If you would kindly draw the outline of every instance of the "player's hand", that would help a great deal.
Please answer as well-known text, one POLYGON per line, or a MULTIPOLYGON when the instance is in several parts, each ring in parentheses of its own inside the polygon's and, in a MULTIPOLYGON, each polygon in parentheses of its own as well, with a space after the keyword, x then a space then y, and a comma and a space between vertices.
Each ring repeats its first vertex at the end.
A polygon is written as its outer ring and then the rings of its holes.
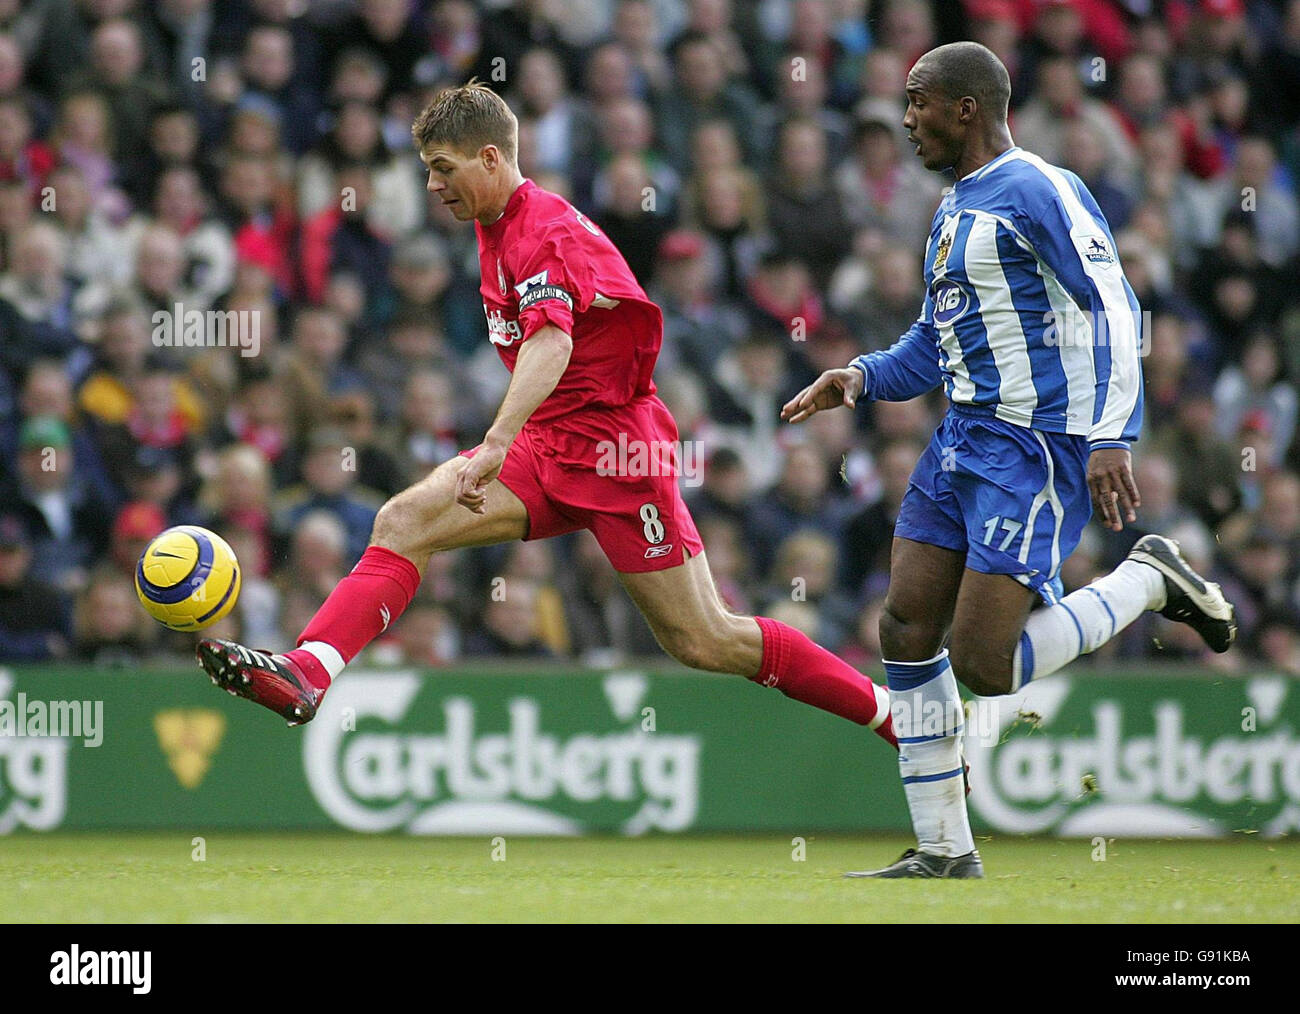
POLYGON ((485 442, 476 448, 474 456, 469 459, 457 478, 456 502, 477 514, 485 514, 486 491, 488 486, 500 473, 508 448, 499 444, 485 442))
POLYGON ((781 412, 781 419, 793 423, 802 422, 821 410, 844 406, 851 408, 855 407, 857 397, 862 393, 863 375, 855 366, 825 371, 819 378, 784 405, 781 412))
POLYGON ((1140 496, 1132 473, 1130 452, 1123 448, 1101 448, 1092 452, 1089 458, 1087 479, 1095 509, 1106 527, 1116 532, 1123 531, 1123 520, 1133 523, 1137 521, 1136 509, 1141 506, 1140 496))

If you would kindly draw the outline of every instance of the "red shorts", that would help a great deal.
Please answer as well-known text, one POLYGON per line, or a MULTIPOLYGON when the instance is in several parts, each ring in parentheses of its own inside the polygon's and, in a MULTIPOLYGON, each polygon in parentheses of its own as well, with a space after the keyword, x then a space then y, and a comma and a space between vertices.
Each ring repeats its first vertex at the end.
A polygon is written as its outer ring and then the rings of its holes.
POLYGON ((509 449, 498 479, 523 502, 529 518, 528 540, 545 538, 590 529, 615 569, 626 574, 669 569, 702 552, 701 539, 680 494, 678 476, 700 467, 698 455, 683 454, 673 416, 657 397, 649 396, 617 408, 600 408, 572 414, 551 422, 526 424, 509 449))

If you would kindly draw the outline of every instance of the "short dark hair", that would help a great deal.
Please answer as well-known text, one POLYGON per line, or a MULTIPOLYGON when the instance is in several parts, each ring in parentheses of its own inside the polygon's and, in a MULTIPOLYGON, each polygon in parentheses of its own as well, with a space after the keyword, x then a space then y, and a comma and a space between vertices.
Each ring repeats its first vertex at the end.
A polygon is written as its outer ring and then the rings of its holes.
POLYGON ((924 62, 935 70, 935 87, 951 98, 974 97, 980 108, 990 110, 1001 122, 1006 120, 1010 100, 1011 88, 1009 73, 999 58, 988 48, 975 42, 961 41, 940 46, 924 54, 917 63, 924 62))
POLYGON ((486 145, 496 145, 508 162, 514 163, 517 157, 517 120, 503 99, 482 82, 472 79, 463 86, 450 88, 440 92, 417 117, 412 126, 412 135, 421 152, 434 144, 446 144, 463 153, 475 154, 486 145))

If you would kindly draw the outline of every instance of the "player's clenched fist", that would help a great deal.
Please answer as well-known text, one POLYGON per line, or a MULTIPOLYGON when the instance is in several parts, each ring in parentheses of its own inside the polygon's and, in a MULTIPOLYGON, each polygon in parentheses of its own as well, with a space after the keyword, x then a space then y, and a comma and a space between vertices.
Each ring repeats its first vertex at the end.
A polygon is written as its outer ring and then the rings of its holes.
POLYGON ((1095 509, 1106 527, 1117 532, 1122 530, 1121 512, 1124 519, 1131 523, 1137 521, 1136 508, 1141 506, 1140 496, 1132 473, 1130 452, 1122 448, 1100 448, 1090 453, 1087 477, 1095 509))
POLYGON ((508 449, 496 444, 486 442, 478 447, 458 476, 456 491, 456 502, 478 514, 485 514, 486 491, 488 484, 498 476, 508 449))
POLYGON ((841 405, 853 408, 863 388, 863 373, 856 368, 849 367, 825 371, 819 378, 784 405, 781 414, 781 418, 792 423, 802 422, 820 410, 834 408, 841 405))

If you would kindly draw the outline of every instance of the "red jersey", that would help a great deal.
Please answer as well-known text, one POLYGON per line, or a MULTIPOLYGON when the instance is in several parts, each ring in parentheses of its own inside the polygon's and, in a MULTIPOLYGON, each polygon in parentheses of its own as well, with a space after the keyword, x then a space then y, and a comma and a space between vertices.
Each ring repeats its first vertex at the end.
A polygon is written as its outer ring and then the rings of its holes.
POLYGON ((487 227, 475 222, 479 245, 482 294, 489 335, 506 367, 513 372, 520 344, 548 323, 572 336, 572 356, 556 388, 532 415, 530 422, 552 421, 582 409, 620 407, 656 391, 652 375, 662 341, 663 313, 647 297, 616 247, 589 219, 562 198, 526 179, 512 194, 501 218, 487 227))

